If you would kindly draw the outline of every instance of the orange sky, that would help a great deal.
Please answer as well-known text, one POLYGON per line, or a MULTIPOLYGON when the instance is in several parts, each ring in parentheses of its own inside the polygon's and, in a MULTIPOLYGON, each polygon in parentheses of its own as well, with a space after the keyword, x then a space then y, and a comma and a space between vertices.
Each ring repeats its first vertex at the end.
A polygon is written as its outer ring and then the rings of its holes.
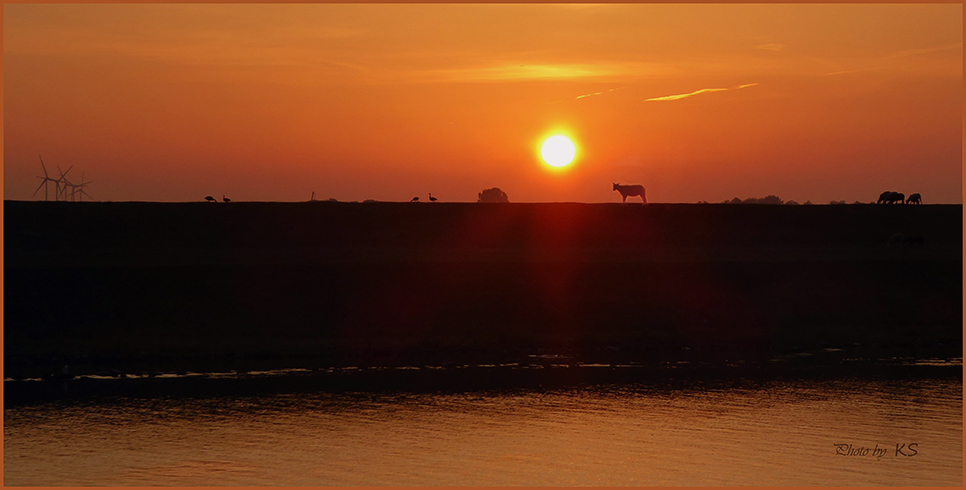
POLYGON ((443 201, 475 201, 480 190, 497 185, 514 201, 620 202, 611 182, 644 184, 649 202, 711 202, 773 194, 800 202, 873 201, 884 190, 921 193, 925 203, 962 203, 962 5, 4 5, 4 199, 28 199, 40 183, 39 153, 50 168, 75 166, 67 176, 95 181, 88 189, 96 200, 190 201, 225 194, 236 200, 305 201, 314 190, 317 198, 405 200, 431 192, 443 201), (578 147, 577 161, 556 172, 538 159, 539 140, 556 129, 571 135, 578 147))

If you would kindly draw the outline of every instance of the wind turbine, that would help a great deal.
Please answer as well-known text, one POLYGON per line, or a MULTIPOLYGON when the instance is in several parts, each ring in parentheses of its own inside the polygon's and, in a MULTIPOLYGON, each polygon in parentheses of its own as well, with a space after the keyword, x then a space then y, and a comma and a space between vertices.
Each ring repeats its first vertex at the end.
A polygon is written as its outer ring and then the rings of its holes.
MULTIPOLYGON (((37 177, 43 179, 40 185, 31 196, 32 197, 43 187, 45 191, 45 201, 49 200, 48 199, 48 193, 47 186, 48 182, 54 182, 56 187, 59 185, 57 180, 50 178, 47 172, 44 164, 42 160, 42 156, 40 156, 42 167, 45 175, 42 177, 39 176, 37 177)), ((58 186, 55 190, 55 201, 56 199, 56 194, 58 186)))
POLYGON ((71 201, 74 201, 76 193, 78 200, 82 202, 84 194, 86 195, 92 200, 94 199, 83 189, 87 185, 93 183, 93 181, 84 182, 84 173, 82 173, 82 178, 80 184, 71 184, 71 201))
MULTIPOLYGON (((70 181, 66 179, 66 174, 72 169, 73 165, 65 172, 60 170, 59 166, 57 166, 58 170, 61 174, 59 179, 56 181, 57 185, 57 195, 63 195, 64 201, 68 200, 67 199, 67 187, 73 185, 70 181), (63 184, 63 187, 60 185, 63 184)), ((58 199, 55 195, 55 201, 58 199)))

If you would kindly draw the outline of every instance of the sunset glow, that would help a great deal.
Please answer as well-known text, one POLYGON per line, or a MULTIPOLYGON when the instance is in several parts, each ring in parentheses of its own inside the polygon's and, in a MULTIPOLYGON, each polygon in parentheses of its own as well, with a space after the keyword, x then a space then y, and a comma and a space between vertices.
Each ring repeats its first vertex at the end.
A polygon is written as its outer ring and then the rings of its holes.
POLYGON ((873 201, 884 189, 921 193, 925 202, 962 203, 962 6, 954 4, 610 5, 484 4, 8 4, 4 11, 4 192, 7 199, 36 199, 41 154, 49 168, 69 168, 95 183, 84 189, 97 200, 195 201, 210 195, 238 200, 298 201, 316 199, 406 201, 430 189, 451 201, 474 201, 482 189, 499 185, 514 202, 551 201, 614 202, 611 182, 642 183, 654 202, 711 202, 773 194, 800 202, 873 201), (547 172, 538 148, 554 126, 576 134, 577 161, 564 172, 547 172))
POLYGON ((3 6, 3 153, 5 485, 20 487, 265 486, 624 486, 963 486, 963 4, 565 3, 27 3, 3 6))

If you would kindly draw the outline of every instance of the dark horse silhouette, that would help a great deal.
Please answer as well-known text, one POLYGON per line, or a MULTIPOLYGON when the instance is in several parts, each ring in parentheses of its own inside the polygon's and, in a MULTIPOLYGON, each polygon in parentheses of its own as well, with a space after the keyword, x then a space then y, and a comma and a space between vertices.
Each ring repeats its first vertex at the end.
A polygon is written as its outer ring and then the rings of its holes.
POLYGON ((645 195, 645 188, 641 185, 621 185, 618 183, 613 183, 613 190, 619 192, 622 197, 622 202, 626 202, 627 196, 637 196, 641 197, 643 204, 648 204, 645 195))
POLYGON ((892 191, 888 191, 881 193, 877 202, 880 204, 884 203, 893 204, 897 202, 901 203, 905 203, 905 197, 903 193, 896 192, 892 191))
POLYGON ((906 204, 922 204, 921 197, 920 193, 914 193, 909 196, 906 200, 906 204))

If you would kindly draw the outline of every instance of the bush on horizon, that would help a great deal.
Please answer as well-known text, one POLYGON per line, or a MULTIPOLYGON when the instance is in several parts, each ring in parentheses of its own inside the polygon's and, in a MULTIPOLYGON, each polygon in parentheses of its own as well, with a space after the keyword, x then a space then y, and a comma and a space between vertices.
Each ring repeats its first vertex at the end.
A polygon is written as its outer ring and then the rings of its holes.
POLYGON ((507 203, 509 202, 507 194, 500 189, 496 187, 492 188, 486 189, 478 194, 478 202, 498 202, 507 203))
POLYGON ((763 198, 749 198, 742 200, 736 197, 731 200, 727 200, 722 203, 729 204, 783 204, 783 201, 777 196, 773 195, 769 195, 763 198))

